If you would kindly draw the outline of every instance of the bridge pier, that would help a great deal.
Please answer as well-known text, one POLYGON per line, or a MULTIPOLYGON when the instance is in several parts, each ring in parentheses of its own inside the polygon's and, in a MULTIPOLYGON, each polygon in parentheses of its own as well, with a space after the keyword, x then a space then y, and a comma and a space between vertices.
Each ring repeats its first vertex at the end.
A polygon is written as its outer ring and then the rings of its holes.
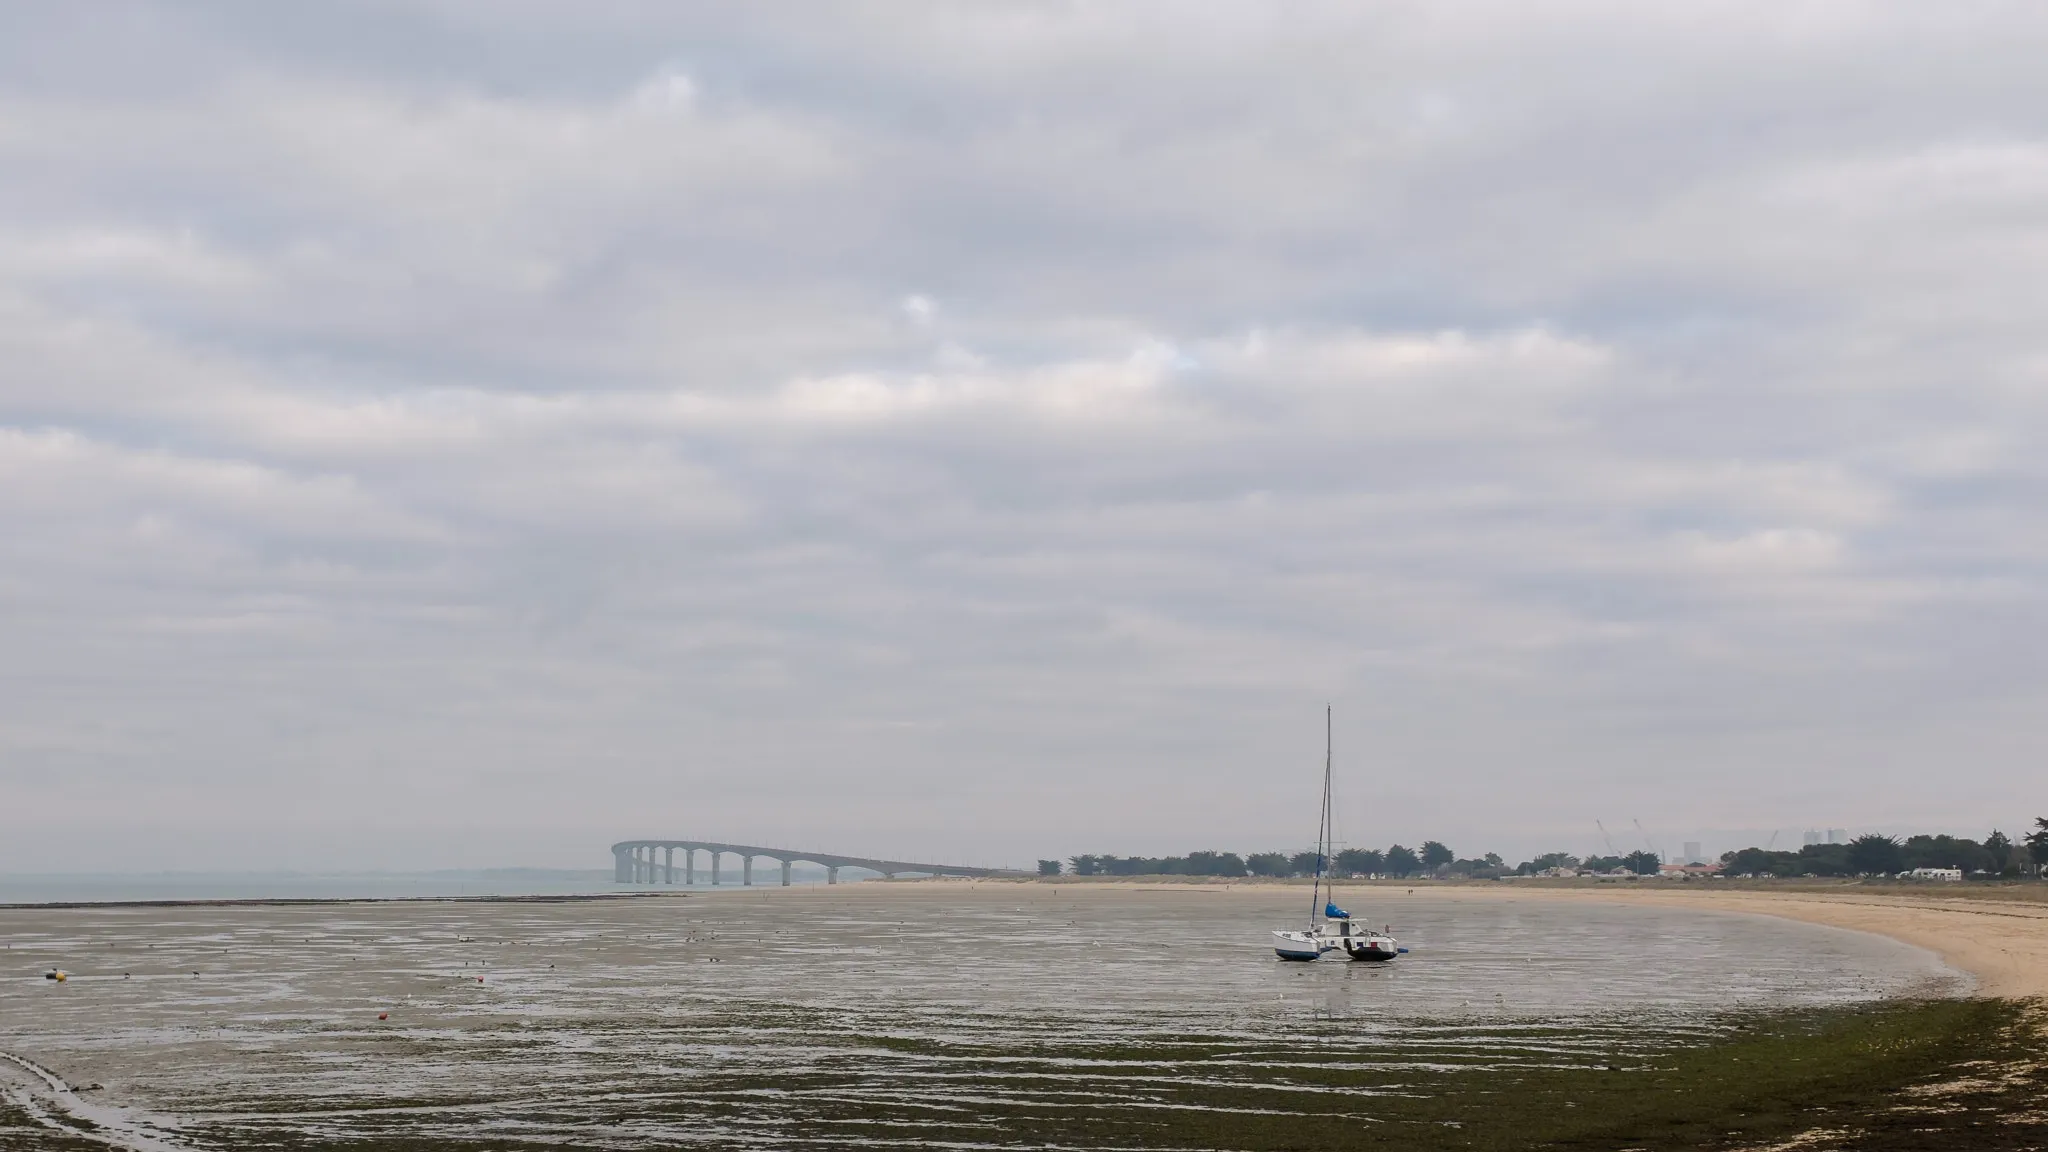
POLYGON ((792 886, 794 861, 805 860, 825 868, 827 883, 836 885, 842 868, 855 868, 873 872, 891 880, 903 875, 966 876, 1027 875, 1020 871, 844 856, 830 853, 812 853, 796 849, 684 840, 649 839, 618 842, 612 845, 615 884, 696 885, 697 852, 710 853, 710 885, 723 885, 723 855, 730 854, 740 857, 742 885, 752 886, 756 858, 780 864, 782 886, 792 886), (676 854, 682 852, 682 880, 678 880, 676 854))

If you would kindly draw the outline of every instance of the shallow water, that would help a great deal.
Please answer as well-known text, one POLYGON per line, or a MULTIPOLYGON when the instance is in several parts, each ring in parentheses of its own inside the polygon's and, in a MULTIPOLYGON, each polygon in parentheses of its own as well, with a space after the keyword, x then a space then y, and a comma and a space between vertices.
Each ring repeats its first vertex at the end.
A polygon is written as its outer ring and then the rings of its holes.
MULTIPOLYGON (((961 883, 790 888, 568 903, 433 903, 0 911, 0 1044, 145 1111, 188 1144, 407 1137, 639 1147, 770 1143, 857 1143, 924 1110, 1036 1105, 1054 1091, 1070 1105, 1135 1107, 1149 1081, 1205 1076, 1256 1080, 1260 1089, 1312 1091, 1317 1063, 1371 1061, 1390 1070, 1613 1059, 1616 1050, 1713 1033, 1730 1010, 1815 1005, 1961 989, 1961 978, 1923 951, 1865 935, 1739 915, 1570 902, 1449 900, 1382 889, 1346 897, 1358 916, 1390 924, 1413 953, 1392 965, 1276 962, 1267 933, 1302 918, 1307 893, 961 883), (52 965, 75 974, 62 985, 39 978, 52 965)), ((925 1137, 892 1129, 886 1144, 919 1144, 925 1137)))

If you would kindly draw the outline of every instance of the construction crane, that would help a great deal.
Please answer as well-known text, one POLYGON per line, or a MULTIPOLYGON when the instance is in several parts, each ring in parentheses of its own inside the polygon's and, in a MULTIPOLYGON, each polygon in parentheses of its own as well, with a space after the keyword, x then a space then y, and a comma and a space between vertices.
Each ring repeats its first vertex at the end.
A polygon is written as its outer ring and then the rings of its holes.
POLYGON ((1664 858, 1663 854, 1656 844, 1651 840, 1638 819, 1635 819, 1634 824, 1647 847, 1661 862, 1664 858))
POLYGON ((1769 852, 1774 849, 1775 843, 1780 834, 1780 830, 1773 830, 1772 834, 1766 846, 1765 851, 1769 852))
POLYGON ((1599 829, 1610 856, 1619 857, 1620 855, 1602 821, 1596 819, 1596 825, 1599 829))

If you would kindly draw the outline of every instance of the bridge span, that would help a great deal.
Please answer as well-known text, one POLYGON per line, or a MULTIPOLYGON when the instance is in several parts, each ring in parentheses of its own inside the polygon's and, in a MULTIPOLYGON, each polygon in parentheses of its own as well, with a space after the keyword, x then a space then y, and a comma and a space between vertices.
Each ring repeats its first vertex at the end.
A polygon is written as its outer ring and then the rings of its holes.
POLYGON ((676 884, 679 873, 685 886, 696 883, 696 856, 699 851, 708 852, 710 884, 719 885, 721 857, 728 854, 740 857, 743 885, 753 885, 753 860, 761 857, 781 863, 781 885, 791 884, 791 864, 799 860, 826 867, 828 884, 836 884, 839 869, 850 867, 875 871, 891 879, 899 874, 981 877, 1030 875, 1018 870, 958 866, 865 858, 780 848, 698 841, 649 839, 623 841, 613 845, 616 883, 676 884), (684 853, 681 869, 677 869, 676 851, 684 853))

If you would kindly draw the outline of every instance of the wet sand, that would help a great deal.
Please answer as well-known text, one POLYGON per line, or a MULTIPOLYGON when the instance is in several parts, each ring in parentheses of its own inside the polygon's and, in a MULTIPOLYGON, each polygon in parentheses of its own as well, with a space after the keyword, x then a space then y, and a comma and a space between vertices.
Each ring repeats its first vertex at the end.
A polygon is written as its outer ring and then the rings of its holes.
POLYGON ((1469 1132, 1580 1131, 1662 1132, 1673 1115, 1714 1134, 1756 1122, 1755 1098, 1795 1102, 1758 1132, 1804 1123, 1808 1109, 1865 1108, 1834 1084, 1842 1066, 1885 1092, 1957 1062, 2004 1054, 2010 1002, 1954 998, 1967 982, 1926 950, 1877 934, 1790 923, 1699 900, 1701 888, 1563 889, 1507 884, 1343 884, 1337 898, 1362 918, 1390 922, 1417 951, 1413 963, 1289 965, 1272 960, 1267 931, 1308 913, 1307 884, 980 881, 739 888, 618 900, 266 902, 4 910, 0 922, 15 980, 0 980, 0 1049, 24 1058, 0 1069, 0 1148, 48 1147, 80 1122, 125 1148, 360 1147, 744 1147, 766 1132, 804 1132, 811 1146, 1291 1148, 1301 1123, 1342 1125, 1363 1146, 1464 1147, 1469 1132), (1785 1082, 1749 1084, 1752 1063, 1785 1082), (41 978, 53 965, 74 974, 61 985, 41 978))
MULTIPOLYGON (((1397 917, 1398 902, 1412 894, 1451 900, 1507 900, 1574 901, 1705 910, 1760 915, 1880 935, 1935 953, 1947 964, 1974 977, 1979 995, 2048 1001, 2048 888, 1930 890, 1925 892, 1844 887, 1790 886, 1778 891, 1747 885, 1722 887, 1715 881, 1653 881, 1556 886, 1521 882, 1339 885, 1357 903, 1373 907, 1372 919, 1397 917)), ((1201 889, 1207 885, 1109 881, 1105 886, 1201 889)), ((1283 890, 1295 885, 1230 883, 1231 890, 1283 890)))
MULTIPOLYGON (((1770 891, 1713 889, 1696 883, 1587 889, 1506 889, 1507 898, 1590 900, 1668 907, 1689 907, 1763 915, 1883 935, 1936 953, 1948 964, 1975 977, 1979 994, 2024 999, 2048 999, 2048 903, 1979 899, 1930 893, 1926 895, 1815 890, 1770 891)), ((1483 898, 1498 898, 1490 888, 1446 889, 1438 894, 1472 892, 1483 898)))

